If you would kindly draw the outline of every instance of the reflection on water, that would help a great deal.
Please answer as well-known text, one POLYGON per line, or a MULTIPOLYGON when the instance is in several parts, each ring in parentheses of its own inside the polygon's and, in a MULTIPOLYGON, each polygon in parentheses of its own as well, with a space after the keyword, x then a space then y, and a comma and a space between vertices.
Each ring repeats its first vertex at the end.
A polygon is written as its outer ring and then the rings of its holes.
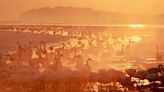
POLYGON ((25 92, 50 92, 54 91, 61 92, 77 92, 82 91, 95 92, 110 92, 111 90, 121 92, 119 91, 134 90, 142 90, 155 89, 162 86, 163 80, 163 66, 158 66, 159 64, 163 64, 162 56, 163 56, 163 38, 164 33, 162 27, 151 27, 147 25, 137 24, 123 26, 119 25, 103 26, 81 26, 73 25, 75 26, 45 25, 19 25, 1 26, 0 37, 0 45, 3 49, 0 55, 1 65, 0 69, 1 73, 0 80, 2 80, 0 83, 5 85, 1 88, 8 92, 18 91, 25 92), (155 85, 160 84, 156 87, 151 85, 155 85))

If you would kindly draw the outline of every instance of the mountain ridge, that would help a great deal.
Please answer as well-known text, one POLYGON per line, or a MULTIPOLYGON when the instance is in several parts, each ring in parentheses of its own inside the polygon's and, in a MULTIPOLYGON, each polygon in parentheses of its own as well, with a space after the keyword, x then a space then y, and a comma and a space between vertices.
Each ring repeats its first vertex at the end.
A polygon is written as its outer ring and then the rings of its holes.
POLYGON ((162 15, 155 16, 147 15, 127 14, 110 12, 108 12, 95 10, 91 8, 72 7, 56 7, 52 8, 48 7, 42 7, 44 8, 35 9, 31 9, 25 12, 20 14, 20 22, 25 23, 69 23, 80 23, 96 24, 94 23, 101 24, 124 24, 135 23, 152 24, 157 24, 164 23, 162 20, 164 20, 164 13, 162 17, 162 15))

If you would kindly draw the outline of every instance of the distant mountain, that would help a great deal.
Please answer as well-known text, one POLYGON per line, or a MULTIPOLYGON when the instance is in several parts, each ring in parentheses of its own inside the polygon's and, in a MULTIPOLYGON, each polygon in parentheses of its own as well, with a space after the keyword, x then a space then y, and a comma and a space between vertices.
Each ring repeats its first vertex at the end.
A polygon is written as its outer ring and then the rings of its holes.
MULTIPOLYGON (((52 8, 46 7, 44 8, 36 9, 32 9, 26 12, 25 12, 20 15, 20 21, 23 23, 62 23, 83 24, 121 24, 138 23, 144 23, 151 24, 158 23, 162 23, 162 21, 158 22, 163 18, 158 18, 159 16, 141 15, 127 14, 115 13, 109 12, 99 11, 89 8, 82 8, 64 7, 58 7, 52 8)), ((164 16, 163 17, 164 19, 164 16)))

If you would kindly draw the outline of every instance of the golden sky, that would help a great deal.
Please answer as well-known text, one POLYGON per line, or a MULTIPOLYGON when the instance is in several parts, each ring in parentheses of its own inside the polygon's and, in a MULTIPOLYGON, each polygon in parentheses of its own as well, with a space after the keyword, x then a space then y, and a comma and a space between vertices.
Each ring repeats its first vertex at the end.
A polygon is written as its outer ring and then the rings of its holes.
POLYGON ((17 20, 20 13, 28 10, 34 8, 50 7, 61 6, 65 6, 82 7, 88 7, 99 10, 115 12, 123 13, 127 13, 144 14, 151 14, 155 15, 157 14, 164 13, 164 0, 0 0, 0 21, 5 20, 17 20))

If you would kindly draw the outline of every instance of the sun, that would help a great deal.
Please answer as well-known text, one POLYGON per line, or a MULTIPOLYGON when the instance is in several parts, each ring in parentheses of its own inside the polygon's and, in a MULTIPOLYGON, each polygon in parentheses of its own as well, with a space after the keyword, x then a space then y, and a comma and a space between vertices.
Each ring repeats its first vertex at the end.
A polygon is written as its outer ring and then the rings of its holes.
POLYGON ((142 24, 130 24, 132 25, 127 25, 131 28, 142 28, 146 26, 142 24))

